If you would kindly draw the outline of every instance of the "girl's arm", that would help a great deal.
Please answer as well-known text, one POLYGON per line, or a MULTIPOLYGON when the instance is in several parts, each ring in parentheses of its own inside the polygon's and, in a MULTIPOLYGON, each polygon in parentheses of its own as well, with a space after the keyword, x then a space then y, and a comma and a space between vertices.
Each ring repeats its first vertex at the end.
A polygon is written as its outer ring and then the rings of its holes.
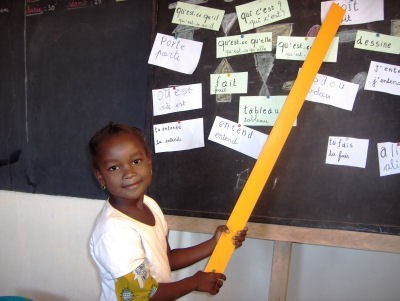
POLYGON ((144 277, 139 277, 133 273, 130 273, 117 279, 115 286, 116 297, 118 301, 131 300, 172 301, 194 291, 206 292, 213 295, 217 294, 222 286, 225 279, 225 275, 218 273, 208 273, 199 271, 194 275, 175 282, 167 283, 157 283, 151 275, 140 275, 144 277))
POLYGON ((185 295, 194 291, 205 292, 214 295, 218 293, 223 284, 223 281, 227 279, 224 274, 218 273, 212 273, 199 271, 192 276, 188 277, 176 282, 168 283, 159 283, 158 289, 156 293, 149 301, 169 301, 175 300, 185 295))
MULTIPOLYGON (((214 273, 198 271, 194 275, 175 282, 167 283, 157 283, 153 277, 148 273, 138 275, 134 273, 130 273, 122 277, 118 278, 115 289, 118 301, 123 301, 127 294, 131 294, 134 300, 138 300, 135 298, 145 298, 140 300, 161 301, 169 301, 175 300, 191 292, 195 291, 206 292, 214 295, 218 293, 223 284, 226 279, 225 275, 221 273, 214 273)), ((218 226, 212 238, 195 246, 179 249, 171 250, 167 240, 168 250, 168 256, 170 264, 172 270, 174 270, 188 266, 200 260, 205 258, 211 254, 222 232, 229 232, 227 226, 218 226)), ((241 246, 246 237, 247 227, 233 237, 233 242, 237 248, 241 246)))
MULTIPOLYGON (((215 247, 222 232, 229 233, 229 230, 226 225, 221 225, 217 227, 217 228, 213 236, 208 240, 204 242, 197 245, 185 248, 171 249, 168 242, 168 256, 171 270, 175 270, 187 267, 211 255, 211 254, 215 247)), ((235 236, 233 242, 236 248, 240 247, 245 239, 247 232, 247 226, 235 236)))

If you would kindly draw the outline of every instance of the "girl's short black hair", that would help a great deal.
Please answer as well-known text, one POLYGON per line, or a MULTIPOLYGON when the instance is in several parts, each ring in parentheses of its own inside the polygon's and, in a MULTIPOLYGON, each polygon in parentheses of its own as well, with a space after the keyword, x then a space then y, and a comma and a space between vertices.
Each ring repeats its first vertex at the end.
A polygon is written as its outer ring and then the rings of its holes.
POLYGON ((106 126, 97 131, 92 137, 89 142, 88 146, 91 159, 92 167, 98 169, 97 161, 96 161, 99 149, 100 144, 106 139, 117 135, 121 133, 125 133, 130 134, 137 138, 140 142, 144 148, 147 155, 150 155, 150 151, 144 136, 142 132, 139 128, 123 124, 118 124, 113 122, 109 122, 106 126))

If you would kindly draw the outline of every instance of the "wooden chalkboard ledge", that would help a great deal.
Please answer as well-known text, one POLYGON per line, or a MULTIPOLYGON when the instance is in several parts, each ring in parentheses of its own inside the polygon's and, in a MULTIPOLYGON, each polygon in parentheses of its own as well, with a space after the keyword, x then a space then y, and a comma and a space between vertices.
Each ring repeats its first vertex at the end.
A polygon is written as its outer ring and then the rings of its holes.
MULTIPOLYGON (((380 251, 394 253, 400 253, 400 236, 396 235, 392 235, 371 233, 342 230, 311 228, 288 226, 268 224, 254 223, 248 223, 249 231, 247 237, 267 240, 319 245, 375 251, 380 251)), ((213 219, 167 215, 166 217, 170 230, 204 233, 213 233, 217 225, 223 224, 227 221, 213 219)))

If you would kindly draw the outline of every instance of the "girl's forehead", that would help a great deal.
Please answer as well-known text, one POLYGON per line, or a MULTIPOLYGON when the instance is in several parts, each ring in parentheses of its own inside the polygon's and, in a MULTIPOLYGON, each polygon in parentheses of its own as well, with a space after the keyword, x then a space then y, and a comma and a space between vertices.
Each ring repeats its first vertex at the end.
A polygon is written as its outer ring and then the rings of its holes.
POLYGON ((142 152, 146 153, 145 147, 142 142, 140 138, 132 134, 128 133, 122 133, 105 138, 99 146, 99 155, 105 155, 111 152, 126 150, 138 152, 142 152))

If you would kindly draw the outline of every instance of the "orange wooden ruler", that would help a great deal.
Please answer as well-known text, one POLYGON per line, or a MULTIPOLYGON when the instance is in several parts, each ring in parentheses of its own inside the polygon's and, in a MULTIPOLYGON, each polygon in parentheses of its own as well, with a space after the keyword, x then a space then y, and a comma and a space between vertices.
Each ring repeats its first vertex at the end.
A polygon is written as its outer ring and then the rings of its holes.
POLYGON ((327 52, 344 16, 345 10, 335 3, 333 3, 320 29, 308 54, 280 113, 243 189, 235 206, 227 222, 230 233, 221 235, 205 269, 208 272, 214 271, 223 273, 234 251, 234 246, 232 242, 232 237, 239 231, 245 227, 266 182, 280 153, 303 104, 310 88, 327 52))

